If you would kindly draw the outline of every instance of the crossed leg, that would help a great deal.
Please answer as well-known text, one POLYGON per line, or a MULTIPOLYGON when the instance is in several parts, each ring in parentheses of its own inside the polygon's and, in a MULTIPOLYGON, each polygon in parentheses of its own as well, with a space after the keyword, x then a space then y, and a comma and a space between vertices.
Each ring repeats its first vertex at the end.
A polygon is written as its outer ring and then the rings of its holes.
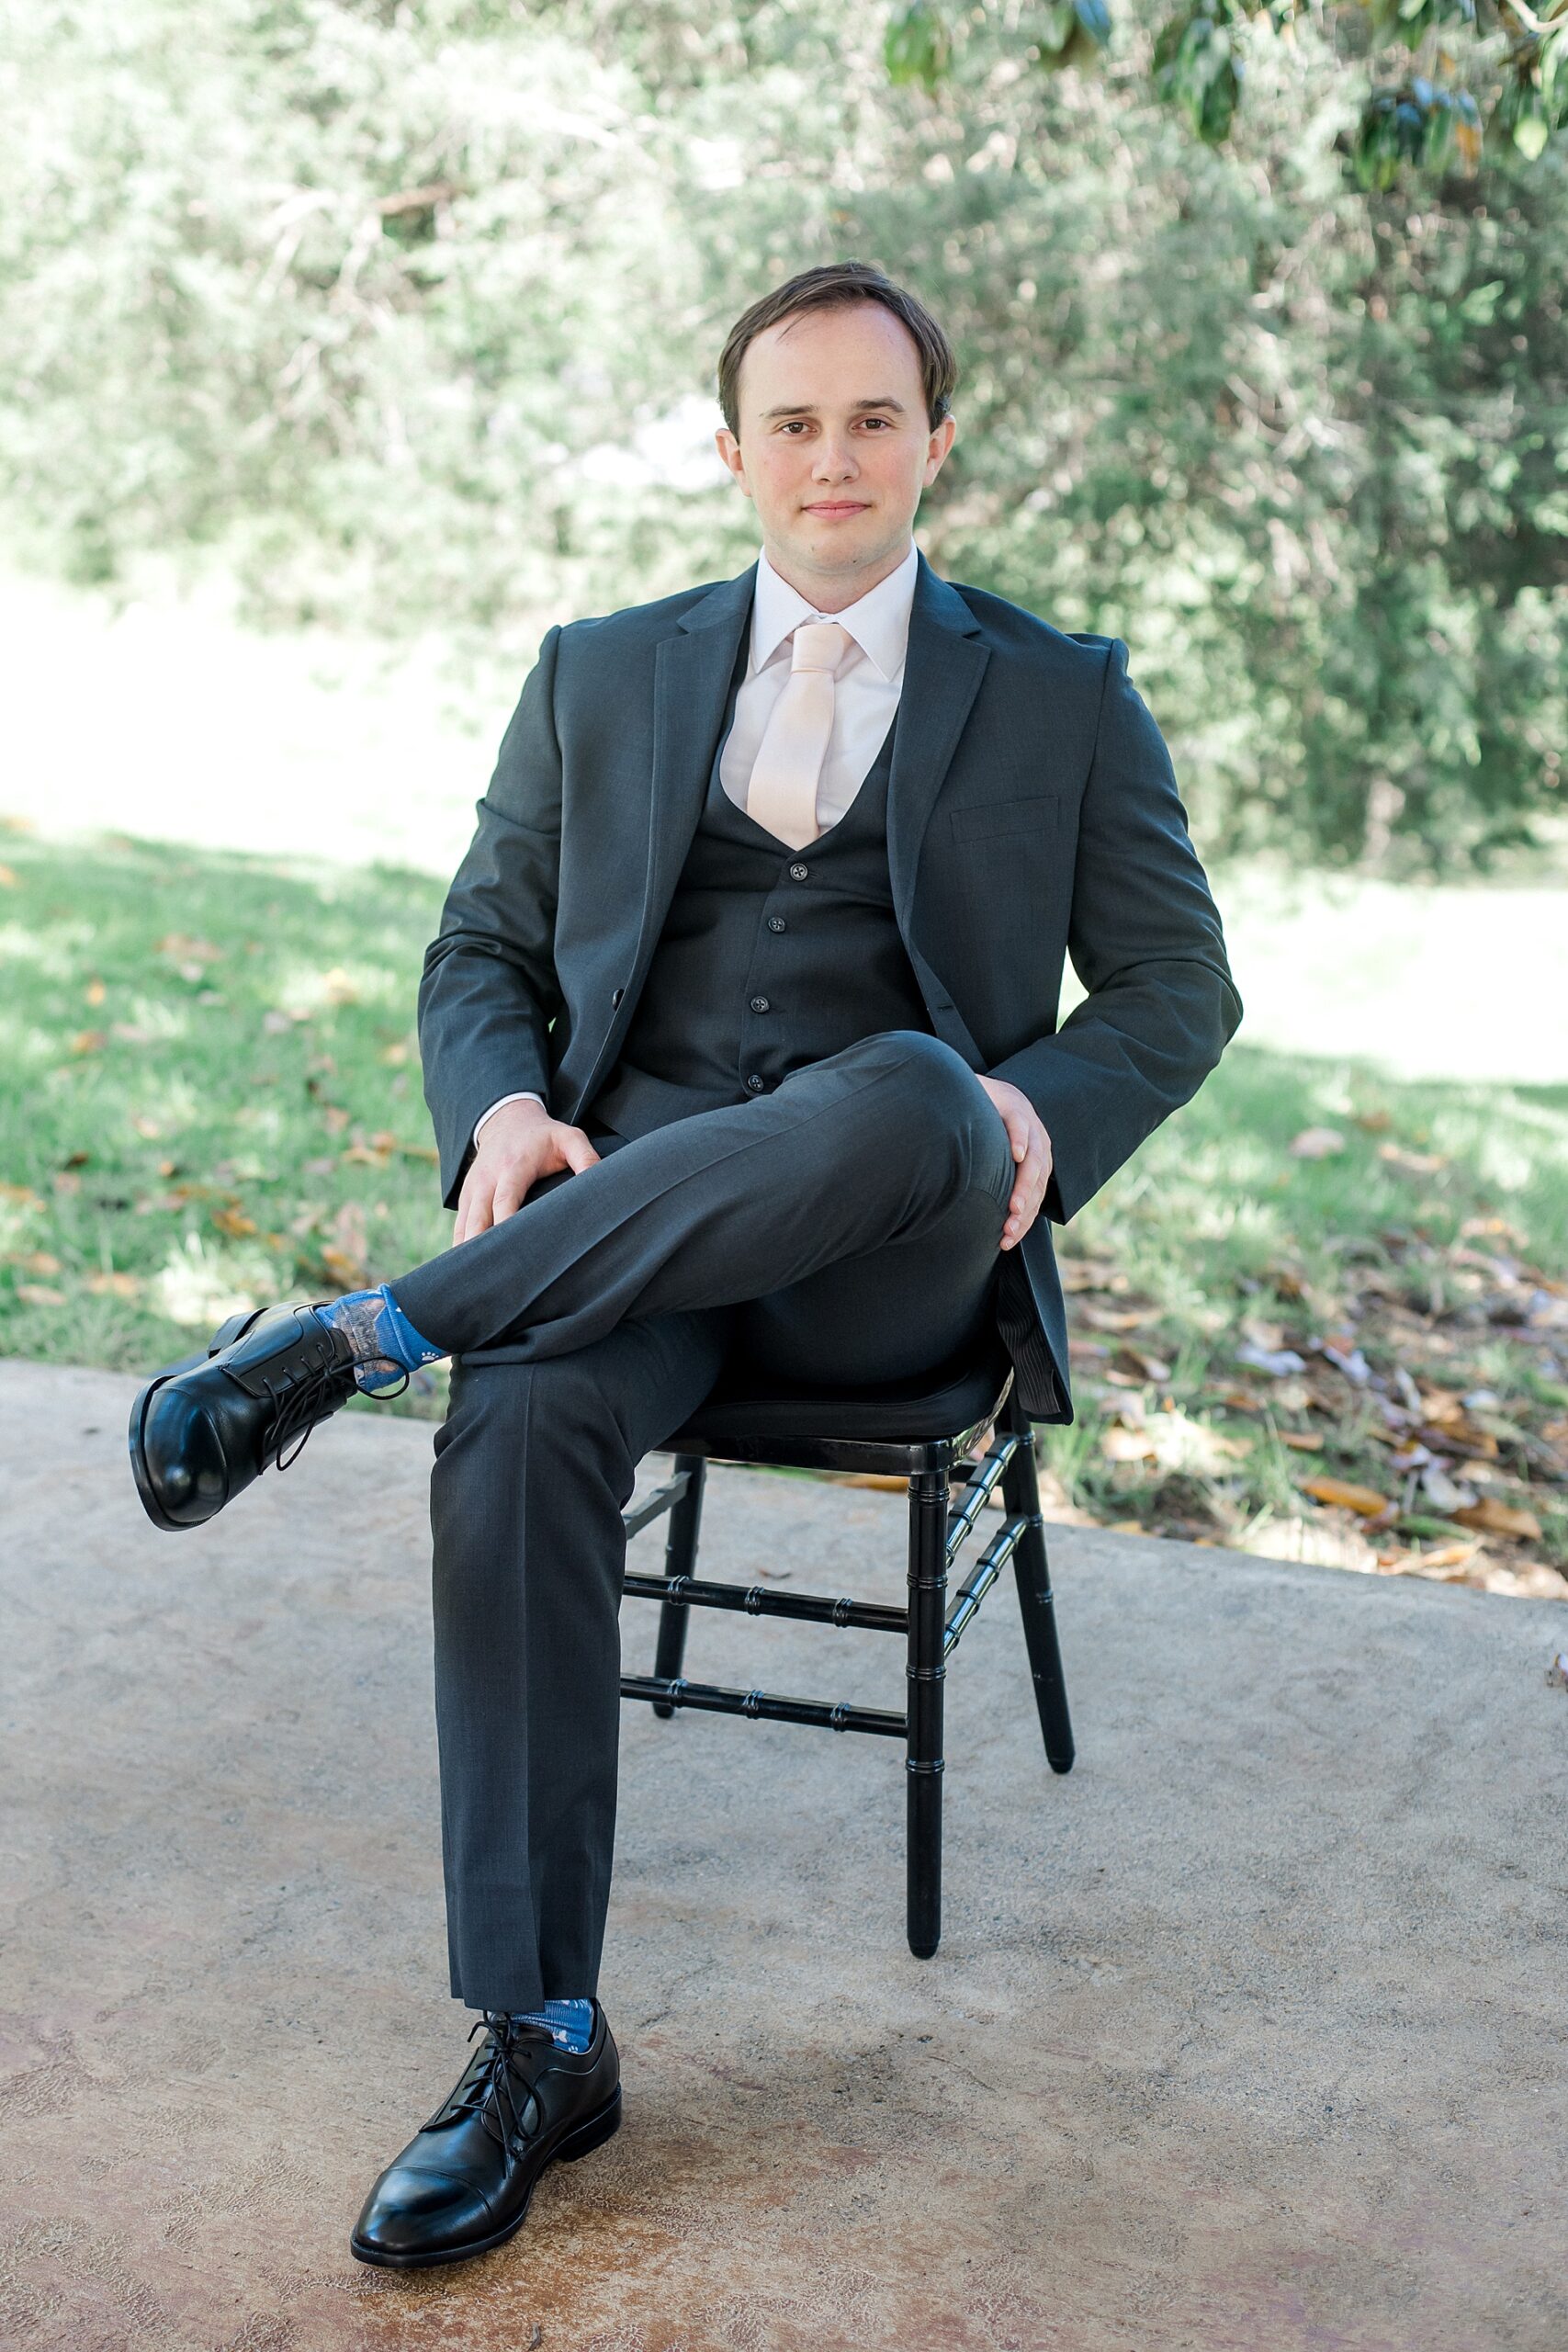
MULTIPOLYGON (((593 1169, 558 1179, 482 1241, 494 1281, 517 1283, 505 1300, 477 1310, 465 1284, 460 1311, 491 1321, 503 1336, 458 1354, 432 1486, 436 1698, 452 1992, 468 2006, 522 2009, 596 1989, 613 1852, 619 1711, 619 1605, 626 1549, 622 1515, 640 1461, 700 1406, 729 1355, 759 1373, 844 1384, 897 1379, 946 1360, 985 1323, 1014 1170, 1004 1125, 960 1058, 922 1033, 887 1033, 796 1073, 762 1102, 689 1120, 611 1152, 593 1169), (596 1202, 568 1229, 564 1211, 618 1169, 626 1237, 596 1202), (596 1331, 594 1277, 630 1307, 596 1331), (671 1199, 682 1245, 670 1249, 660 1204, 671 1199), (536 1253, 520 1246, 529 1216, 547 1238, 536 1253), (506 1323, 522 1294, 539 1320, 506 1323), (793 1086, 789 1120, 749 1115, 782 1104, 793 1086), (863 1247, 825 1255, 849 1231, 863 1247), (534 1212, 559 1204, 547 1227, 534 1212)), ((441 1300, 403 1280, 393 1289, 412 1318, 435 1340, 449 1336, 441 1300)))
POLYGON ((618 1149, 563 1182, 547 1178, 513 1215, 391 1283, 395 1302, 431 1343, 448 1354, 504 1346, 525 1361, 562 1354, 604 1336, 629 1317, 746 1302, 801 1282, 839 1261, 927 1235, 962 1193, 990 1196, 1004 1212, 1015 1171, 1001 1116, 958 1053, 923 1031, 886 1031, 791 1072, 770 1095, 676 1121, 618 1149))

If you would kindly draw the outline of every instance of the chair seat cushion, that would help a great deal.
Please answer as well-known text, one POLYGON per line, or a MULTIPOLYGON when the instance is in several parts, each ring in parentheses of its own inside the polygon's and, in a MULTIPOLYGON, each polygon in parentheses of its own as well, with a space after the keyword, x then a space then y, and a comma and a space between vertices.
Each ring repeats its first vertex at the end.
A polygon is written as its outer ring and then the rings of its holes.
POLYGON ((727 1367, 710 1395, 680 1430, 664 1442, 664 1450, 724 1453, 728 1445, 808 1438, 902 1442, 956 1436, 999 1409, 1012 1367, 999 1343, 978 1356, 970 1356, 901 1381, 852 1388, 752 1383, 741 1367, 727 1367))

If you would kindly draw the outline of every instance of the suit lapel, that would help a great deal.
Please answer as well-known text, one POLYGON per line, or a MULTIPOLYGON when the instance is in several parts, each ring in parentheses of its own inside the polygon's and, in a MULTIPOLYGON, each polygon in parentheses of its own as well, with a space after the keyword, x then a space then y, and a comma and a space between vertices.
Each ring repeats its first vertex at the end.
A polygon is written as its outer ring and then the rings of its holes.
POLYGON ((641 986, 700 816, 742 632, 749 626, 756 571, 755 562, 734 580, 723 583, 680 617, 677 630, 655 647, 653 738, 650 780, 649 838, 640 925, 628 998, 641 986))
POLYGON ((911 952, 910 916, 919 851, 938 793, 949 769, 990 655, 976 618, 961 596, 934 572, 921 551, 919 558, 903 682, 900 692, 887 796, 887 845, 892 892, 898 928, 911 952))

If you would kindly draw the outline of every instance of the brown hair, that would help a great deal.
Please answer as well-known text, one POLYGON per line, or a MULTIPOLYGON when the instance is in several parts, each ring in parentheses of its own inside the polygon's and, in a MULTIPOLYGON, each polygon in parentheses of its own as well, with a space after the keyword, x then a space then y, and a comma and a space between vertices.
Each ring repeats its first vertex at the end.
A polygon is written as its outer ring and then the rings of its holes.
POLYGON ((904 325, 917 345, 930 426, 933 432, 948 413, 959 370, 956 358, 944 333, 922 304, 873 265, 849 260, 805 269, 753 303, 730 328, 717 368, 719 401, 726 425, 739 437, 739 376, 746 348, 758 334, 795 312, 837 308, 865 300, 880 302, 904 325))

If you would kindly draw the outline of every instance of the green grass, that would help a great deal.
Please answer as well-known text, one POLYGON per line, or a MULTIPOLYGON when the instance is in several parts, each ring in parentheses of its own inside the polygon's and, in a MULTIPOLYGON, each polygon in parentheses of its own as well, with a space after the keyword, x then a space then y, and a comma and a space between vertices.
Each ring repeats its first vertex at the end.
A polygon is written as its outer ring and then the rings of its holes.
MULTIPOLYGON (((1388 1498, 1378 1519, 1328 1513, 1404 1565, 1474 1538, 1429 1496, 1405 1457, 1424 1442, 1472 1493, 1534 1512, 1540 1539, 1486 1536, 1480 1565, 1568 1564, 1568 1289, 1557 1288, 1568 1260, 1568 1091, 1393 1084, 1360 1068, 1253 1052, 1238 1044, 1194 1102, 1169 1121, 1061 1239, 1073 1297, 1077 1426, 1050 1434, 1048 1457, 1066 1498, 1097 1517, 1218 1541, 1251 1540, 1265 1521, 1323 1520, 1300 1481, 1329 1475, 1388 1498), (1280 1376, 1236 1361, 1246 1346, 1301 1353, 1306 1370, 1280 1376), (1318 1159, 1292 1156, 1294 1137, 1330 1128, 1344 1147, 1318 1159), (1371 1379, 1348 1377, 1321 1350, 1360 1351, 1371 1379)), ((0 839, 0 1345, 10 1354, 144 1371, 191 1351, 234 1302, 322 1293, 392 1275, 446 1246, 412 1022, 420 957, 439 915, 440 885, 405 871, 332 869, 116 839, 64 849, 17 833, 0 839)), ((401 1408, 438 1414, 444 1384, 435 1378, 401 1408)))

